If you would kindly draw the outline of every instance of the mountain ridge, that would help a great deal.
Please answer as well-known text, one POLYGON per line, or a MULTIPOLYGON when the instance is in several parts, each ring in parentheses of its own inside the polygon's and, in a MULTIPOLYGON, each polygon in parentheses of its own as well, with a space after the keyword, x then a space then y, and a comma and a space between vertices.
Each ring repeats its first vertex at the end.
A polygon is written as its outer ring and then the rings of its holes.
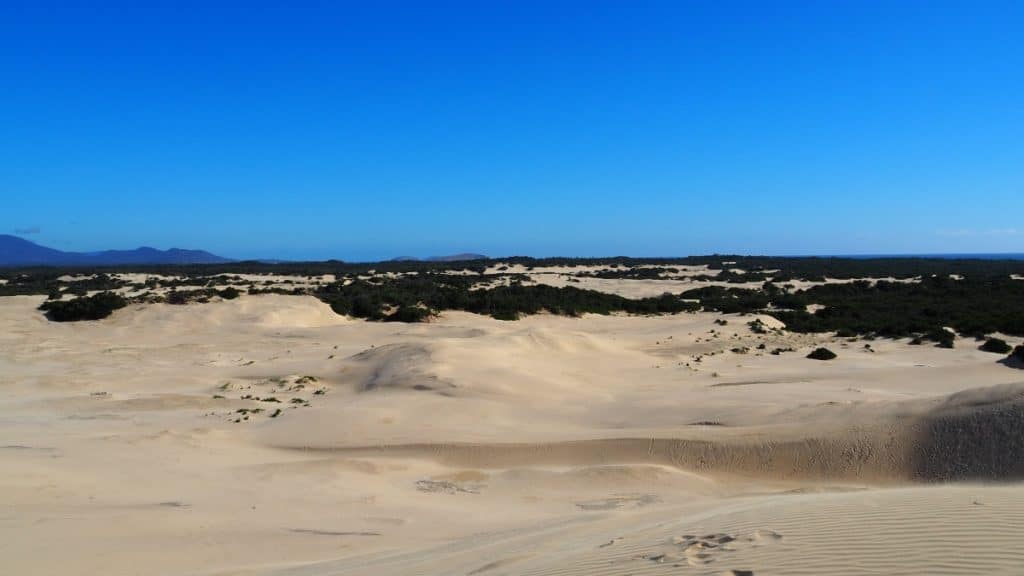
POLYGON ((71 266, 154 264, 211 264, 232 262, 232 259, 222 257, 203 250, 171 248, 165 251, 146 246, 128 250, 107 250, 91 252, 68 252, 40 245, 17 236, 0 234, 0 266, 6 267, 23 266, 71 266))

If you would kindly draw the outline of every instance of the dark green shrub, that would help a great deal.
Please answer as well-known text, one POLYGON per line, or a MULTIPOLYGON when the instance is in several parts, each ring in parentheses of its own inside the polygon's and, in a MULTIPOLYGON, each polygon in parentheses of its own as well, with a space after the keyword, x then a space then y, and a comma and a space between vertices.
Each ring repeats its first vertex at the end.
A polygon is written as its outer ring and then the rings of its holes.
POLYGON ((944 348, 953 348, 955 335, 951 332, 943 328, 938 328, 929 332, 925 337, 927 339, 936 342, 937 347, 944 348))
POLYGON ((111 292, 102 292, 92 296, 81 297, 66 301, 54 300, 43 303, 38 309, 45 311, 48 318, 53 321, 61 322, 91 320, 97 320, 108 317, 113 311, 127 306, 127 301, 121 296, 111 292))
POLYGON ((420 274, 414 277, 380 278, 375 282, 360 280, 347 284, 336 283, 322 287, 316 294, 323 301, 329 304, 336 313, 374 320, 421 321, 436 311, 459 310, 492 316, 497 319, 515 320, 522 315, 536 314, 545 311, 557 315, 577 316, 587 313, 607 314, 614 312, 624 312, 632 314, 668 314, 696 310, 700 306, 672 294, 636 299, 573 287, 555 287, 544 285, 524 285, 514 279, 507 285, 491 287, 478 287, 478 279, 460 275, 420 274))
POLYGON ((986 340, 979 348, 982 351, 1001 354, 1006 354, 1011 352, 1013 348, 1002 339, 991 337, 986 340))
POLYGON ((373 299, 367 295, 359 294, 350 302, 349 313, 352 317, 378 319, 384 316, 381 311, 382 301, 378 299, 373 299))
POLYGON ((172 290, 165 295, 165 300, 168 304, 177 305, 182 305, 187 304, 190 299, 190 294, 186 291, 182 291, 172 290))
POLYGON ((431 316, 431 311, 426 308, 418 306, 401 306, 390 314, 385 317, 383 321, 394 322, 405 322, 407 323, 422 322, 431 316))
POLYGON ((1014 348, 1012 353, 1008 356, 1007 360, 1014 362, 1020 365, 1024 366, 1024 345, 1019 345, 1014 348))
POLYGON ((751 321, 747 323, 752 332, 756 334, 767 334, 768 330, 760 319, 751 321))
POLYGON ((816 349, 806 356, 810 359, 825 361, 834 359, 838 356, 834 352, 822 347, 816 349))
POLYGON ((1009 367, 1020 369, 1024 369, 1024 345, 1017 345, 1007 357, 998 362, 1009 367))

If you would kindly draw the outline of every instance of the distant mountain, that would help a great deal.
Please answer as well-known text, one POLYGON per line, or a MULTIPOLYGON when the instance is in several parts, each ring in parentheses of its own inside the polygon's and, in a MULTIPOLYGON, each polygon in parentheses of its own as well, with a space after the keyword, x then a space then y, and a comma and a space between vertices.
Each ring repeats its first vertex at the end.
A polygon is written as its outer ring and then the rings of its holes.
POLYGON ((66 253, 55 249, 44 247, 18 237, 9 235, 0 235, 0 265, 10 266, 28 264, 40 264, 48 262, 56 262, 68 257, 66 253))
POLYGON ((434 256, 423 259, 413 256, 400 256, 390 259, 391 262, 414 262, 418 261, 437 262, 454 262, 475 260, 488 259, 488 256, 474 253, 460 253, 451 255, 434 256))
POLYGON ((155 264, 208 264, 229 262, 233 261, 201 250, 189 250, 173 248, 166 250, 160 250, 148 247, 142 247, 132 250, 110 250, 87 253, 62 251, 42 246, 19 237, 8 235, 0 235, 0 266, 87 266, 155 264))
POLYGON ((436 262, 451 262, 475 260, 488 259, 486 255, 471 253, 461 253, 457 254, 444 256, 434 256, 426 259, 429 261, 436 262))

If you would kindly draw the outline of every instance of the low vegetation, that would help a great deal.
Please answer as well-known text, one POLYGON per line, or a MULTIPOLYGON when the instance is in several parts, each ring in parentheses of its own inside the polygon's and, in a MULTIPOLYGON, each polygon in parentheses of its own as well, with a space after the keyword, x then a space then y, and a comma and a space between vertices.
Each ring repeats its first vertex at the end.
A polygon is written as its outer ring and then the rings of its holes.
POLYGON ((209 288, 182 290, 172 290, 166 294, 163 299, 166 303, 176 305, 183 305, 191 302, 208 303, 213 297, 218 297, 229 300, 237 298, 241 293, 235 288, 230 286, 220 290, 213 288, 209 288))
MULTIPOLYGON (((184 303, 236 298, 240 293, 258 294, 315 295, 339 313, 379 321, 419 322, 445 310, 461 310, 509 320, 540 312, 575 316, 586 313, 666 314, 701 309, 733 314, 765 314, 782 321, 791 332, 833 332, 840 336, 904 338, 952 347, 955 334, 981 338, 997 333, 1024 337, 1024 280, 1024 260, 1000 260, 918 258, 788 258, 714 255, 682 258, 513 258, 456 262, 397 261, 370 263, 323 262, 274 264, 243 262, 210 265, 0 269, 0 295, 45 295, 55 304, 44 309, 53 320, 102 318, 116 301, 77 301, 90 292, 131 292, 130 301, 184 303), (707 271, 689 279, 727 282, 728 286, 705 286, 655 297, 634 299, 580 288, 531 285, 526 275, 508 273, 511 268, 531 270, 554 266, 580 269, 576 276, 625 279, 660 279, 670 282, 684 266, 704 266, 707 271), (826 279, 853 280, 799 288, 797 281, 822 281, 826 279), (119 275, 130 271, 144 279, 130 282, 119 275), (281 274, 308 280, 280 279, 281 274)), ((757 333, 770 331, 761 323, 747 324, 757 333)))
POLYGON ((1024 335, 1024 282, 1006 276, 954 279, 944 276, 923 278, 920 282, 858 281, 814 286, 803 290, 786 290, 773 283, 766 283, 759 289, 708 287, 683 292, 683 297, 698 299, 705 309, 731 313, 762 313, 770 315, 785 323, 787 330, 795 332, 835 332, 841 336, 872 335, 883 337, 920 337, 950 348, 953 344, 953 335, 946 326, 963 335, 982 337, 997 332, 1013 335, 1024 335), (815 312, 807 311, 811 304, 821 306, 815 312))
POLYGON ((826 348, 821 347, 816 349, 806 356, 807 358, 817 360, 826 361, 835 359, 838 356, 833 352, 826 348))
POLYGON ((127 300, 116 294, 109 292, 103 292, 90 296, 85 296, 67 300, 48 300, 38 308, 44 311, 50 320, 61 322, 92 320, 98 320, 110 316, 112 312, 127 305, 127 300))
POLYGON ((1007 360, 1011 363, 1015 364, 1019 367, 1024 367, 1024 345, 1019 345, 1014 348, 1012 353, 1008 356, 1007 360))
POLYGON ((616 295, 573 287, 555 287, 544 285, 525 285, 514 280, 508 286, 478 287, 478 280, 458 275, 422 274, 413 277, 383 278, 375 282, 360 280, 346 284, 340 283, 331 284, 318 291, 316 295, 338 313, 366 319, 384 321, 422 321, 431 315, 444 310, 458 310, 487 315, 504 320, 514 320, 525 314, 545 312, 561 315, 576 316, 586 313, 606 314, 616 312, 635 314, 659 314, 695 311, 699 305, 669 294, 651 298, 631 299, 616 295))
POLYGON ((1004 340, 997 338, 989 338, 978 348, 983 351, 1000 354, 1007 354, 1011 352, 1013 348, 1004 340))

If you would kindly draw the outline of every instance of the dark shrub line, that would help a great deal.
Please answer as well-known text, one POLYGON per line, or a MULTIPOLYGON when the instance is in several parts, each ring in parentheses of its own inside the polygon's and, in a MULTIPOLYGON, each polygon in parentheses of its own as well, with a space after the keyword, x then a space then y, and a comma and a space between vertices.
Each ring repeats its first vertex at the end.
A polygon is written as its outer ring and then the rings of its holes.
POLYGON ((631 299, 616 295, 573 287, 555 287, 544 285, 524 285, 514 281, 508 286, 476 288, 477 280, 455 275, 420 275, 415 277, 403 277, 372 282, 360 280, 346 284, 336 283, 325 287, 315 294, 340 314, 373 320, 394 321, 421 321, 433 314, 447 310, 458 310, 491 316, 497 319, 514 320, 524 315, 546 312, 559 315, 576 316, 586 313, 608 314, 614 312, 623 312, 631 314, 666 314, 695 311, 700 306, 669 294, 651 298, 631 299))
POLYGON ((90 296, 85 296, 65 301, 59 300, 47 300, 38 309, 45 311, 48 318, 53 321, 62 322, 90 320, 97 320, 108 317, 115 310, 125 307, 128 303, 126 299, 111 292, 103 292, 90 296))

